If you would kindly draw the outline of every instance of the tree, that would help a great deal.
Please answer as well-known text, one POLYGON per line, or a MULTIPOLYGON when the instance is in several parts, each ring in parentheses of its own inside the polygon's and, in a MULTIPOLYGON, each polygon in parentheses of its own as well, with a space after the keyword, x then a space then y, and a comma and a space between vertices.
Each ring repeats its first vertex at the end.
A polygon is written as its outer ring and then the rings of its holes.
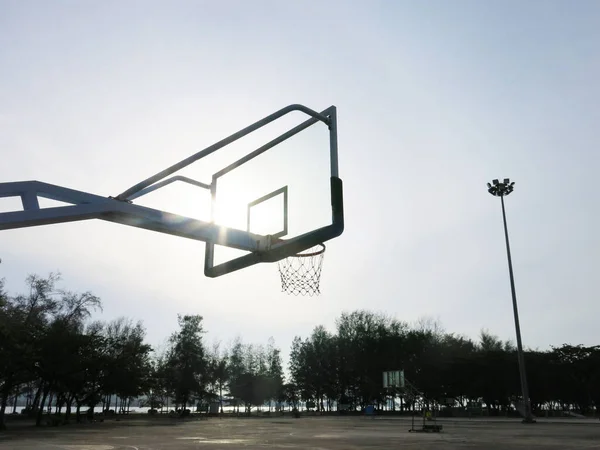
POLYGON ((97 404, 100 400, 103 387, 101 383, 108 358, 108 350, 106 338, 104 334, 104 325, 100 322, 93 322, 87 325, 83 333, 78 336, 79 343, 77 352, 73 356, 71 364, 78 364, 78 370, 74 371, 65 381, 65 388, 68 393, 66 400, 66 419, 69 419, 73 402, 76 408, 76 420, 80 422, 80 413, 81 407, 87 405, 92 407, 97 404))
POLYGON ((223 390, 226 386, 229 380, 230 374, 229 359, 226 351, 221 351, 220 344, 218 343, 213 346, 211 354, 209 356, 209 378, 213 387, 212 393, 218 396, 220 409, 220 413, 223 413, 223 390))
MULTIPOLYGON (((470 401, 483 402, 491 414, 509 413, 521 394, 515 345, 483 330, 477 342, 445 331, 438 322, 422 319, 412 326, 383 315, 367 311, 357 311, 340 314, 333 332, 317 325, 306 338, 294 337, 289 356, 290 382, 284 383, 281 352, 271 337, 267 344, 244 344, 239 336, 226 351, 217 344, 209 351, 204 347, 202 316, 178 316, 178 329, 170 337, 165 352, 154 352, 146 342, 145 330, 141 323, 122 318, 106 323, 91 320, 93 312, 101 308, 100 299, 89 292, 75 293, 57 288, 60 275, 50 274, 47 278, 31 275, 26 280, 28 292, 12 297, 5 292, 4 281, 0 281, 0 427, 4 427, 4 417, 9 399, 14 402, 19 394, 26 394, 28 411, 40 422, 47 404, 57 408, 51 420, 59 422, 64 407, 67 421, 75 405, 79 421, 81 407, 89 407, 88 415, 99 402, 108 409, 115 397, 118 412, 126 411, 132 398, 144 395, 150 408, 156 409, 172 399, 184 409, 195 399, 222 399, 224 389, 244 404, 249 414, 255 405, 259 410, 267 401, 286 402, 294 408, 303 399, 319 410, 330 410, 333 403, 348 404, 353 408, 384 402, 389 395, 400 402, 401 409, 425 406, 443 398, 451 398, 464 408, 470 401), (414 388, 412 397, 402 390, 383 391, 381 375, 383 371, 401 369, 414 388)), ((575 409, 584 414, 600 406, 600 346, 564 345, 547 350, 526 351, 533 410, 575 409)))
POLYGON ((5 291, 5 279, 1 278, 0 279, 0 308, 4 307, 6 304, 8 300, 7 295, 5 291))
MULTIPOLYGON (((229 368, 228 389, 230 394, 235 398, 237 403, 240 398, 239 393, 241 382, 241 378, 245 371, 244 362, 244 347, 242 342, 238 335, 231 346, 229 352, 229 368)), ((239 414, 239 403, 237 406, 237 411, 239 414)))
POLYGON ((84 322, 95 309, 101 309, 100 299, 89 292, 78 294, 61 290, 54 314, 43 331, 39 345, 40 350, 35 367, 35 372, 41 383, 42 389, 42 394, 37 416, 37 426, 41 423, 44 405, 50 393, 54 392, 59 403, 63 403, 68 397, 68 384, 73 376, 84 369, 73 355, 80 355, 80 350, 83 345, 83 336, 84 322))
POLYGON ((266 375, 267 377, 268 389, 269 411, 271 410, 271 400, 278 402, 280 401, 281 391, 283 384, 283 371, 280 350, 275 347, 274 339, 271 337, 268 342, 267 351, 267 371, 266 375))
POLYGON ((159 352, 155 352, 151 365, 150 373, 147 381, 145 384, 145 395, 147 396, 148 406, 153 409, 161 408, 166 405, 168 408, 169 400, 174 396, 173 385, 169 378, 170 371, 168 365, 168 351, 163 351, 159 352))
POLYGON ((40 343, 53 314, 57 312, 58 308, 55 286, 61 275, 52 273, 46 278, 31 275, 27 277, 26 282, 29 293, 10 297, 3 293, 2 305, 0 311, 0 359, 3 363, 0 367, 0 429, 5 428, 4 417, 8 399, 13 391, 20 385, 35 378, 36 366, 41 357, 40 348, 40 343))
POLYGON ((553 355, 558 364, 557 368, 562 377, 565 382, 563 389, 563 402, 576 405, 582 414, 586 414, 592 405, 595 394, 597 388, 595 383, 598 379, 598 367, 600 346, 586 347, 582 345, 573 346, 565 344, 564 345, 553 349, 553 355))
POLYGON ((228 385, 230 394, 243 404, 248 415, 253 406, 261 407, 269 400, 269 411, 272 399, 277 401, 282 396, 281 387, 283 383, 283 374, 280 351, 275 345, 274 341, 271 337, 266 348, 261 345, 243 344, 240 338, 236 338, 229 351, 228 377, 229 381, 228 385))
POLYGON ((307 347, 300 337, 296 336, 293 340, 290 354, 289 367, 293 382, 296 389, 296 393, 301 399, 308 400, 314 398, 310 369, 308 363, 308 351, 307 347))
POLYGON ((282 386, 282 395, 283 401, 287 402, 294 409, 298 408, 299 397, 298 392, 298 387, 293 383, 287 383, 282 386))
MULTIPOLYGON (((349 313, 343 313, 336 322, 337 332, 337 346, 339 354, 339 382, 340 398, 342 397, 353 405, 359 405, 362 409, 369 403, 382 401, 384 397, 381 374, 386 370, 394 370, 400 368, 389 365, 398 363, 393 354, 402 350, 402 346, 390 345, 391 341, 398 341, 402 336, 404 325, 384 315, 362 310, 349 313)), ((410 363, 409 358, 402 358, 405 363, 410 363)))
POLYGON ((104 393, 108 397, 107 408, 110 409, 110 399, 114 393, 121 403, 116 408, 120 414, 124 412, 130 399, 138 396, 147 389, 148 375, 152 369, 150 358, 151 347, 144 342, 146 332, 141 322, 134 324, 130 319, 120 318, 108 323, 105 329, 106 343, 108 350, 106 360, 106 369, 104 373, 103 385, 104 393))
POLYGON ((204 331, 202 325, 203 316, 195 315, 178 316, 179 331, 173 333, 170 339, 170 348, 167 355, 167 371, 166 375, 170 380, 177 404, 181 405, 184 411, 194 396, 199 396, 204 390, 206 381, 207 367, 202 338, 204 331))

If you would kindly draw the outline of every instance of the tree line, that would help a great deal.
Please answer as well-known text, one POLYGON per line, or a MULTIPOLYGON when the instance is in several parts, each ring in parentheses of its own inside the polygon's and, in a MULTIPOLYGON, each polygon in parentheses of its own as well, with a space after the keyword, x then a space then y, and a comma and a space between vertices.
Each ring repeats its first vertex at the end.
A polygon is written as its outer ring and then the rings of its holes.
MULTIPOLYGON (((228 347, 207 344, 201 315, 178 316, 178 327, 162 350, 152 348, 146 341, 146 331, 141 323, 123 317, 106 323, 93 319, 93 313, 102 309, 100 299, 90 292, 77 293, 58 288, 60 275, 52 274, 46 277, 31 275, 26 280, 26 293, 12 296, 5 293, 4 282, 0 279, 0 427, 4 427, 6 411, 20 398, 26 398, 25 412, 42 424, 48 405, 55 405, 55 416, 63 421, 82 420, 85 412, 92 414, 95 407, 119 413, 127 410, 132 399, 142 398, 152 413, 165 406, 173 406, 183 414, 198 403, 218 403, 223 412, 223 397, 239 411, 249 413, 251 408, 275 405, 299 408, 300 402, 317 411, 332 411, 340 408, 360 410, 371 404, 403 411, 442 405, 462 408, 480 401, 493 414, 505 413, 521 400, 516 350, 513 345, 483 331, 478 341, 446 332, 435 322, 423 321, 412 325, 381 314, 363 311, 340 314, 333 333, 318 325, 307 338, 295 337, 290 350, 288 373, 284 376, 281 353, 271 338, 266 345, 245 344, 239 337, 228 347), (403 369, 408 388, 391 390, 383 388, 382 372, 403 369)), ((533 411, 574 408, 584 414, 596 409, 600 403, 600 346, 565 345, 547 350, 527 350, 525 356, 533 411)))
POLYGON ((170 404, 184 414, 200 402, 222 402, 224 392, 236 399, 238 405, 249 411, 252 406, 263 406, 267 400, 276 399, 283 383, 283 371, 280 351, 271 339, 266 346, 245 344, 238 337, 228 350, 215 343, 211 348, 204 340, 203 318, 198 315, 178 315, 178 328, 169 338, 165 349, 158 351, 145 342, 146 331, 141 323, 122 318, 107 322, 92 320, 92 314, 101 308, 101 300, 90 292, 76 293, 57 288, 60 277, 57 273, 44 277, 32 275, 26 279, 27 293, 11 296, 4 291, 4 280, 0 280, 0 428, 4 428, 6 412, 11 403, 16 407, 17 399, 25 397, 27 403, 24 412, 35 418, 38 425, 43 422, 48 405, 55 405, 54 417, 59 421, 82 420, 83 412, 93 416, 94 408, 101 406, 103 411, 125 412, 132 399, 143 398, 151 412, 170 404))
MULTIPOLYGON (((335 403, 347 404, 351 409, 362 408, 370 404, 387 405, 392 397, 399 403, 398 408, 403 410, 418 407, 447 406, 466 407, 470 404, 484 404, 491 415, 502 414, 515 409, 522 401, 516 347, 510 342, 505 342, 482 330, 479 342, 455 334, 444 332, 437 323, 425 320, 412 326, 384 315, 364 311, 341 314, 336 323, 336 332, 330 333, 322 326, 317 326, 307 338, 296 337, 293 342, 290 357, 290 372, 294 387, 301 399, 309 400, 322 410, 330 410, 335 403), (393 391, 383 389, 382 372, 402 369, 407 381, 407 388, 393 391)), ((544 411, 574 409, 585 415, 600 406, 600 346, 564 345, 546 350, 525 350, 525 359, 533 414, 544 411)))

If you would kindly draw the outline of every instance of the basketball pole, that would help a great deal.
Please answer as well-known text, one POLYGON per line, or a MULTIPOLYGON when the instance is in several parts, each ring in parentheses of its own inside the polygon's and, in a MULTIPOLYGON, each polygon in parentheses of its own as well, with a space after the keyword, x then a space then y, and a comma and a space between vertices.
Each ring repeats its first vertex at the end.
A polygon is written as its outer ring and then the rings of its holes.
POLYGON ((507 224, 504 200, 504 196, 509 195, 514 189, 514 183, 507 178, 501 183, 498 179, 493 180, 493 185, 488 182, 488 192, 492 195, 500 197, 501 201, 504 231, 507 254, 512 300, 513 311, 517 343, 517 352, 521 387, 525 411, 523 423, 535 423, 532 413, 526 374, 524 354, 522 344, 520 325, 514 278, 508 231, 507 224))

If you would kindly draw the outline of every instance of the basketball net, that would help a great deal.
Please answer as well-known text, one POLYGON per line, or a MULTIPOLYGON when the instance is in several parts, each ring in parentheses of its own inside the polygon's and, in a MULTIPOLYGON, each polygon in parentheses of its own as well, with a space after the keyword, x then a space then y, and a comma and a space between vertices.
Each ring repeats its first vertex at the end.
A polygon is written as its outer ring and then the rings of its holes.
POLYGON ((299 253, 279 261, 278 264, 282 288, 282 292, 295 295, 307 295, 311 296, 320 294, 320 279, 324 255, 326 248, 324 244, 320 244, 316 246, 299 253))

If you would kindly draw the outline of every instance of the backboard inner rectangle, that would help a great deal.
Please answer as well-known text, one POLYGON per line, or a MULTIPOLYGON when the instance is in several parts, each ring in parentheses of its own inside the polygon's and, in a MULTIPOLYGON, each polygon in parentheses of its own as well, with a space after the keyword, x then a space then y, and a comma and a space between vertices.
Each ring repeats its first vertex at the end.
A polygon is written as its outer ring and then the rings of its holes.
POLYGON ((249 203, 247 209, 247 231, 250 232, 263 235, 270 235, 277 238, 287 235, 288 231, 288 186, 284 186, 249 203), (276 227, 278 223, 281 228, 277 231, 276 227))

